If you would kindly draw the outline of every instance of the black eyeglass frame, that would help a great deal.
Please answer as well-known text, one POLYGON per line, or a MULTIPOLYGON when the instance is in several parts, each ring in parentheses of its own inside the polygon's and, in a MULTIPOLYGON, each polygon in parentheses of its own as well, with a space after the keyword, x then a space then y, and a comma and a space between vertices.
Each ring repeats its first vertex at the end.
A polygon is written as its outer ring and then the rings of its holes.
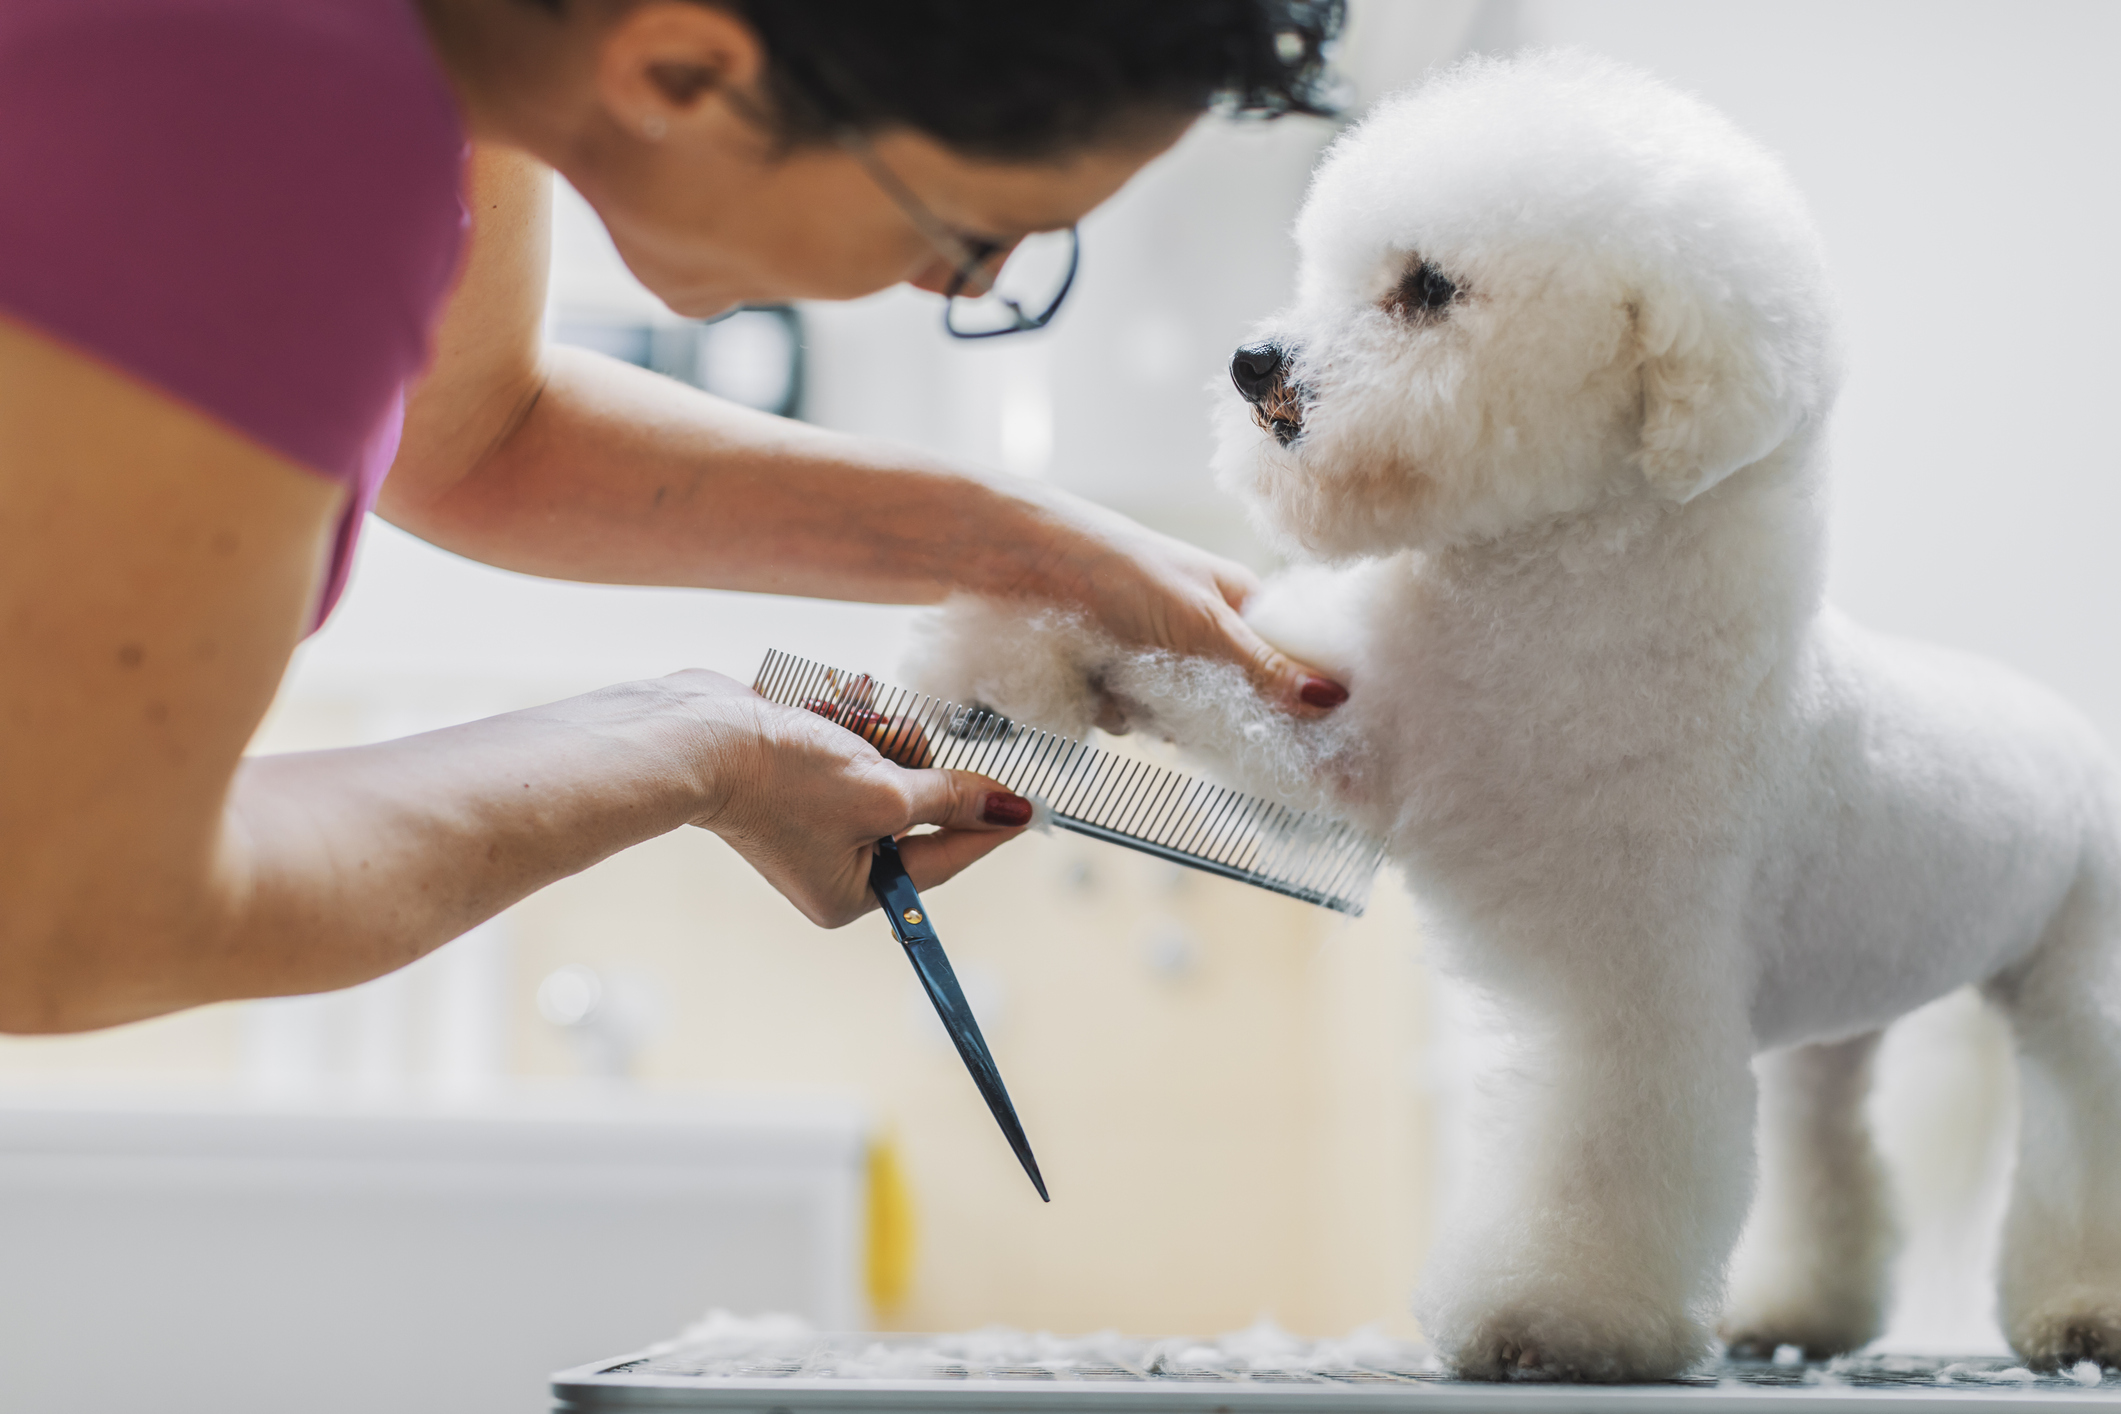
POLYGON ((1012 323, 999 328, 967 330, 956 326, 959 299, 980 299, 992 294, 994 281, 986 273, 987 264, 998 254, 1013 248, 992 241, 968 239, 935 216, 909 187, 886 165, 864 134, 849 125, 835 131, 835 141, 856 160, 956 272, 945 294, 944 327, 951 336, 970 341, 1038 330, 1049 325, 1072 288, 1080 266, 1080 230, 1072 224, 1065 229, 1070 241, 1068 265, 1057 293, 1038 315, 1027 315, 1019 302, 1002 295, 999 300, 1010 312, 1012 323))

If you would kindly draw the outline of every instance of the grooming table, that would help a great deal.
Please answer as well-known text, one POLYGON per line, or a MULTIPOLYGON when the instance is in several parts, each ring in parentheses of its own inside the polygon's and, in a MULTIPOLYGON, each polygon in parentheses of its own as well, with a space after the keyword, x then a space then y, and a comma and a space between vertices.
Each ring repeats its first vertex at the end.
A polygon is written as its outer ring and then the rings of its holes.
POLYGON ((1143 1341, 1106 1336, 1069 1341, 985 1331, 971 1336, 811 1336, 767 1342, 685 1342, 560 1373, 552 1381, 557 1410, 570 1414, 612 1410, 709 1410, 772 1413, 932 1410, 952 1414, 980 1411, 1083 1411, 1087 1414, 1316 1414, 1427 1410, 1427 1414, 1622 1414, 1730 1414, 1734 1411, 1799 1411, 1810 1414, 2001 1414, 2093 1406, 2121 1410, 2121 1376, 2082 1366, 2074 1373, 2037 1375, 2006 1358, 1862 1356, 1812 1364, 1733 1360, 1673 1382, 1612 1386, 1523 1381, 1480 1383, 1446 1378, 1417 1348, 1358 1338, 1347 1342, 1289 1342, 1282 1352, 1244 1356, 1185 1340, 1143 1341))

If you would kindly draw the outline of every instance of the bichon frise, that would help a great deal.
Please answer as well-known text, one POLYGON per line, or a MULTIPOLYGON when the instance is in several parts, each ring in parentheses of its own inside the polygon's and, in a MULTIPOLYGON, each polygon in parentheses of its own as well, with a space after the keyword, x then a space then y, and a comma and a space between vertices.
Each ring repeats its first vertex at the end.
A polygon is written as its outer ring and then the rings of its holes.
POLYGON ((1825 433, 1838 375, 1819 239, 1780 163, 1701 102, 1618 65, 1568 52, 1464 64, 1376 110, 1324 158, 1299 221, 1299 294, 1234 360, 1217 468, 1286 546, 1342 569, 1304 571, 1270 588, 1247 613, 1284 649, 1345 674, 1353 695, 1327 722, 1301 725, 1261 705, 1233 670, 1119 650, 1060 614, 961 601, 940 617, 918 674, 928 688, 1073 732, 1111 701, 1246 787, 1337 812, 1378 832, 1430 915, 1443 961, 1488 994, 1513 1033, 1514 1061, 1490 1093, 1480 1172, 1424 1277, 1418 1308, 1438 1352, 1462 1375, 1620 1379, 1672 1375, 1706 1356, 1718 1327, 1735 1348, 1849 1351, 1881 1332, 1892 1221, 1861 1105, 1882 1028, 1961 984, 1977 983, 2016 1031, 2025 1116, 1999 1280, 2003 1328, 2025 1359, 2121 1361, 2121 869, 2116 764, 2086 722, 2045 691, 1992 664, 1867 633, 1822 603, 1825 433), (1758 1260, 1725 1280, 1752 1199, 1758 1260))

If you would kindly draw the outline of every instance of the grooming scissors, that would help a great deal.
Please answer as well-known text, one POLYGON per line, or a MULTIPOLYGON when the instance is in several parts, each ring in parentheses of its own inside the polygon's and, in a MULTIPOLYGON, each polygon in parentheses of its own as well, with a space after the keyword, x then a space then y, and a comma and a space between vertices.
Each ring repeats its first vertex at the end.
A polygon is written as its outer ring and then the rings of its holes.
POLYGON ((977 1022, 963 994, 927 912, 904 867, 897 841, 887 838, 878 842, 871 864, 870 885, 896 938, 903 948, 973 1080, 1042 1200, 1051 1201, 1025 1134, 977 1022))

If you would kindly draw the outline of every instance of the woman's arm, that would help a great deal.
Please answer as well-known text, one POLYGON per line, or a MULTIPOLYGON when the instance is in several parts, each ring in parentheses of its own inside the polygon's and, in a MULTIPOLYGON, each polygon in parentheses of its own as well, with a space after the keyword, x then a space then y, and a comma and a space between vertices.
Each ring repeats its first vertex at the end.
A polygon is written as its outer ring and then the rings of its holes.
POLYGON ((533 161, 509 153, 484 153, 473 166, 473 253, 438 340, 437 367, 414 400, 401 459, 384 490, 383 513, 429 541, 486 562, 561 579, 742 589, 890 603, 931 603, 956 590, 1080 605, 1121 639, 1239 660, 1274 698, 1302 711, 1309 673, 1259 640, 1236 612, 1255 584, 1244 569, 1037 483, 976 475, 901 447, 855 439, 744 409, 651 373, 581 350, 541 347, 550 176, 533 161))
POLYGON ((900 770, 852 734, 803 712, 773 707, 716 674, 684 673, 386 745, 240 762, 310 615, 344 492, 194 412, 18 326, 0 320, 0 1031, 86 1030, 219 999, 312 991, 350 984, 401 966, 546 883, 688 821, 718 831, 817 922, 840 923, 866 909, 866 856, 875 839, 922 821, 947 828, 907 843, 916 882, 938 882, 1011 835, 982 822, 993 783, 967 773, 900 770))

